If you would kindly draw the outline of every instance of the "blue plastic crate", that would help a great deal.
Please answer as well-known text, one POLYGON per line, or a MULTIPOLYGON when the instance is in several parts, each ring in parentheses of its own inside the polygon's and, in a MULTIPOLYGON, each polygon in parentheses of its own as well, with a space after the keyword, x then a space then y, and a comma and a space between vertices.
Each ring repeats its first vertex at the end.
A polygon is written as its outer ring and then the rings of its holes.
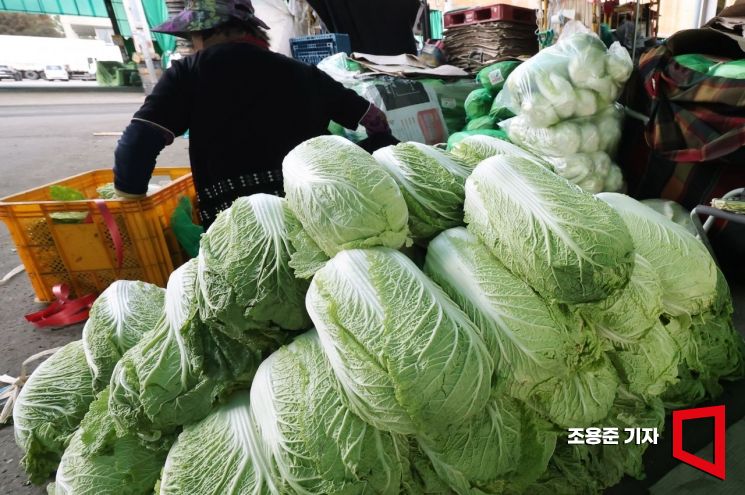
POLYGON ((351 44, 349 35, 337 33, 326 34, 294 38, 290 40, 292 56, 296 59, 312 65, 316 65, 325 58, 334 54, 342 52, 349 54, 351 53, 351 44))

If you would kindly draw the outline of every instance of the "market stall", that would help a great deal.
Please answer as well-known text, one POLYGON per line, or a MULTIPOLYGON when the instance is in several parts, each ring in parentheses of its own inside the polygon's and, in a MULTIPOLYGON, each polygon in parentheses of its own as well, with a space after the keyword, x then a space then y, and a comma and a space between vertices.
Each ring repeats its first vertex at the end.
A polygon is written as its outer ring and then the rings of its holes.
MULTIPOLYGON (((147 239, 168 258, 167 279, 107 282, 91 309, 80 339, 60 349, 15 387, 11 401, 16 440, 24 453, 21 464, 34 484, 49 484, 49 494, 289 494, 378 493, 393 494, 572 494, 640 490, 670 470, 671 412, 707 404, 727 404, 729 422, 744 416, 745 359, 742 320, 741 266, 719 264, 706 228, 663 189, 653 195, 638 193, 641 181, 627 158, 644 145, 674 163, 740 158, 744 146, 741 115, 735 114, 714 132, 667 135, 662 131, 680 122, 661 112, 683 99, 670 76, 688 77, 677 65, 721 79, 722 91, 737 85, 745 53, 734 40, 727 59, 691 56, 681 40, 643 54, 640 67, 620 42, 605 44, 591 26, 569 26, 538 52, 538 37, 526 49, 521 28, 509 55, 490 38, 477 66, 452 54, 438 53, 387 55, 335 49, 317 67, 385 111, 395 144, 365 147, 365 133, 330 122, 328 135, 312 138, 295 147, 282 162, 284 198, 260 193, 239 199, 219 214, 189 254, 184 239, 160 233, 157 225, 172 225, 179 197, 194 195, 178 172, 130 211, 115 197, 102 211, 103 189, 89 185, 73 200, 33 199, 53 192, 46 189, 9 199, 17 203, 42 203, 32 228, 48 234, 51 249, 66 230, 102 237, 101 260, 123 266, 107 215, 132 238, 132 252, 147 239)), ((686 207, 710 203, 734 225, 741 221, 745 202, 735 194, 717 200, 724 189, 744 186, 719 180, 686 207)), ((520 16, 520 11, 490 7, 488 13, 463 12, 463 26, 482 26, 520 16)), ((728 11, 711 25, 741 40, 745 13, 728 11)), ((705 103, 723 103, 704 91, 686 109, 701 120, 713 117, 705 103)), ((21 205, 0 201, 0 219, 18 222, 21 205)), ((509 23, 493 27, 499 43, 511 44, 509 23)), ((28 242, 28 223, 13 238, 28 242)), ((474 42, 456 31, 457 44, 474 42)), ((25 244, 30 260, 37 245, 25 244)), ((704 447, 702 437, 686 447, 704 447)))

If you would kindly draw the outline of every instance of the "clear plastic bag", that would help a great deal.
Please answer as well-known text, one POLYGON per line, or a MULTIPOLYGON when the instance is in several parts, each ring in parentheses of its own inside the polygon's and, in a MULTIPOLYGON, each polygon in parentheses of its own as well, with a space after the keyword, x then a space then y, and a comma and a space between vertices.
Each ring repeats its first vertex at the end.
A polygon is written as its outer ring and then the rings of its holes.
POLYGON ((605 152, 597 151, 590 153, 579 153, 564 157, 548 158, 549 163, 554 167, 554 171, 559 175, 576 184, 586 191, 594 194, 601 192, 617 192, 623 188, 623 177, 620 169, 605 152))
POLYGON ((620 44, 614 43, 609 50, 596 35, 585 33, 576 33, 547 48, 516 68, 507 79, 503 92, 507 90, 512 112, 521 117, 532 127, 549 127, 569 118, 589 116, 613 104, 619 95, 624 84, 630 76, 633 65, 628 53, 620 44))
POLYGON ((505 129, 511 141, 539 155, 554 157, 565 157, 579 153, 589 153, 601 151, 613 156, 621 139, 623 111, 621 105, 613 105, 592 116, 561 121, 554 125, 546 128, 531 126, 523 114, 504 121, 498 124, 505 129))

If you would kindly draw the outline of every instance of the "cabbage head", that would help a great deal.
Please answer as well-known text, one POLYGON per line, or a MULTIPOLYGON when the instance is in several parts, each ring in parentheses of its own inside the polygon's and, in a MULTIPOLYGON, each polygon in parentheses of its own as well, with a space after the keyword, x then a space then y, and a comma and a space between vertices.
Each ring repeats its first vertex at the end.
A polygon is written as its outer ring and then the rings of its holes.
POLYGON ((650 208, 625 195, 616 193, 602 193, 596 196, 611 206, 621 216, 631 235, 637 253, 644 257, 652 266, 659 276, 663 291, 662 299, 664 312, 673 316, 693 315, 706 311, 717 299, 717 266, 705 246, 683 227, 671 221, 650 208))
POLYGON ((525 282, 514 275, 472 234, 463 228, 455 228, 442 233, 429 244, 424 272, 441 287, 456 302, 483 333, 483 337, 495 359, 498 381, 503 384, 511 395, 527 399, 533 387, 556 376, 569 378, 572 372, 597 357, 597 340, 591 329, 582 326, 579 321, 550 308, 525 282))
POLYGON ((357 146, 338 136, 321 136, 304 142, 289 153, 283 163, 284 187, 288 205, 302 227, 303 232, 312 242, 300 242, 292 261, 299 261, 292 267, 304 274, 312 270, 303 270, 302 261, 307 258, 317 261, 324 256, 332 257, 339 251, 347 249, 381 246, 397 249, 409 243, 408 212, 404 198, 397 184, 374 158, 357 146), (315 245, 322 253, 304 253, 299 250, 308 249, 315 245))
POLYGON ((307 306, 324 348, 350 409, 368 423, 384 431, 405 434, 436 430, 466 419, 484 408, 490 394, 493 362, 477 328, 451 300, 402 253, 383 248, 339 252, 313 279, 307 297, 307 306))
POLYGON ((484 160, 499 155, 507 155, 519 157, 536 162, 548 168, 552 167, 536 155, 507 141, 487 136, 468 136, 467 137, 455 145, 452 152, 454 156, 474 167, 484 160))
POLYGON ((450 426, 444 430, 430 432, 419 437, 420 448, 429 458, 436 473, 459 495, 478 493, 498 494, 504 493, 507 486, 514 488, 532 483, 545 471, 556 444, 556 434, 552 433, 550 424, 544 421, 517 401, 496 390, 485 409, 465 422, 450 426))
POLYGON ((662 395, 669 387, 678 382, 678 367, 682 358, 681 350, 675 339, 671 336, 666 327, 659 320, 655 326, 648 330, 643 338, 638 342, 619 347, 610 354, 623 383, 627 386, 629 391, 647 397, 662 395))
POLYGON ((536 484, 531 486, 525 493, 544 495, 560 495, 596 494, 620 482, 625 475, 640 479, 644 477, 642 457, 649 444, 623 444, 625 428, 657 428, 661 433, 664 426, 665 410, 659 398, 645 398, 620 387, 608 416, 597 423, 599 425, 618 428, 620 433, 619 445, 568 445, 566 437, 560 438, 554 455, 549 464, 549 469, 536 484))
POLYGON ((406 202, 409 212, 409 224, 412 235, 416 238, 426 240, 446 229, 463 224, 463 204, 465 197, 464 187, 466 179, 473 169, 448 153, 423 144, 411 142, 379 149, 373 156, 393 177, 399 186, 406 202))
POLYGON ((107 387, 95 400, 71 440, 63 456, 57 472, 55 482, 47 488, 49 495, 138 495, 152 493, 170 446, 171 441, 164 441, 149 448, 143 448, 136 434, 131 433, 121 437, 117 437, 113 421, 108 413, 108 402, 109 390, 107 387))
POLYGON ((256 426, 250 406, 249 391, 235 391, 225 403, 217 407, 205 418, 198 422, 186 426, 169 452, 163 469, 158 494, 163 495, 218 495, 227 494, 261 495, 279 493, 272 477, 271 455, 256 426))
POLYGON ((629 281, 626 286, 618 290, 605 299, 595 302, 576 305, 575 309, 593 326, 598 335, 607 340, 615 347, 622 347, 632 344, 639 344, 651 329, 659 324, 659 319, 663 312, 663 288, 657 272, 650 262, 636 252, 634 256, 634 266, 629 281))
POLYGON ((403 436, 380 431, 362 420, 344 405, 339 385, 314 330, 298 337, 293 343, 277 351, 264 361, 258 370, 251 389, 251 408, 258 428, 271 453, 277 470, 275 477, 280 492, 311 494, 369 493, 399 495, 407 464, 408 440, 403 436))
POLYGON ((221 212, 202 239, 198 259, 198 295, 199 317, 207 324, 222 331, 232 338, 250 345, 255 333, 271 330, 301 330, 311 327, 304 303, 308 282, 296 278, 288 263, 294 250, 290 242, 288 227, 292 223, 291 214, 283 198, 265 194, 258 194, 237 199, 230 208, 221 212))
POLYGON ((244 346, 200 321, 197 308, 197 259, 192 259, 173 273, 167 282, 165 314, 156 329, 146 334, 140 342, 124 354, 112 374, 109 408, 120 434, 136 431, 147 441, 156 441, 161 435, 174 432, 179 426, 200 420, 208 414, 216 400, 225 395, 237 386, 249 383, 261 359, 264 348, 244 346))
POLYGON ((628 230, 617 213, 601 201, 584 192, 577 186, 536 164, 519 158, 503 156, 486 160, 476 168, 466 183, 465 220, 470 231, 482 240, 497 258, 513 273, 524 280, 545 299, 564 303, 578 303, 604 299, 627 283, 633 266, 633 244, 628 230))
POLYGON ((91 309, 89 318, 83 329, 82 339, 87 361, 93 375, 93 388, 99 391, 108 386, 115 365, 125 352, 139 342, 143 335, 153 329, 161 318, 164 310, 165 290, 152 284, 138 281, 116 281, 99 295, 91 309))
POLYGON ((78 427, 94 398, 94 392, 92 388, 92 375, 87 363, 82 341, 75 341, 64 346, 36 368, 22 389, 14 405, 13 416, 15 441, 24 454, 20 462, 32 483, 41 484, 53 473, 71 436, 78 427))

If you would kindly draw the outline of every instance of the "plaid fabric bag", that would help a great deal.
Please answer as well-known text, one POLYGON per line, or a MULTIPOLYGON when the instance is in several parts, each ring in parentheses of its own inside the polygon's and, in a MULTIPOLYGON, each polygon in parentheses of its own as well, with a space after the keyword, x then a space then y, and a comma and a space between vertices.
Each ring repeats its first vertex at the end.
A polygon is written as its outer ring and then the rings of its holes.
POLYGON ((622 165, 629 185, 629 193, 638 198, 661 197, 674 200, 690 209, 732 189, 745 186, 745 80, 711 77, 683 66, 675 61, 674 56, 685 53, 706 53, 734 59, 745 57, 735 42, 710 29, 699 29, 678 32, 664 44, 642 55, 638 71, 627 86, 625 102, 628 107, 650 118, 645 127, 638 121, 627 119, 619 161, 622 165))

